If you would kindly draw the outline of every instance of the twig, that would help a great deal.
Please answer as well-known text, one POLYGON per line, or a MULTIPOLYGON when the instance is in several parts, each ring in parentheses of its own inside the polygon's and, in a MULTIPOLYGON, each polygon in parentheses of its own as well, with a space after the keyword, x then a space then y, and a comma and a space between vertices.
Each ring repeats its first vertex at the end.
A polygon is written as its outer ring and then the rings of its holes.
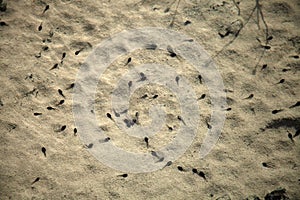
MULTIPOLYGON (((263 13, 261 9, 261 5, 259 4, 259 0, 256 0, 257 17, 257 19, 259 19, 259 15, 260 15, 262 20, 265 27, 265 46, 268 45, 269 41, 268 39, 269 35, 269 31, 268 26, 264 18, 264 17, 263 13)), ((254 69, 252 73, 254 76, 256 73, 256 71, 257 67, 262 59, 266 51, 266 49, 264 49, 257 63, 256 64, 254 69)), ((259 20, 258 23, 258 28, 260 28, 259 24, 259 20)))
POLYGON ((256 9, 256 7, 254 7, 249 16, 245 22, 237 32, 235 35, 235 37, 233 39, 223 46, 223 48, 214 55, 213 58, 217 57, 220 53, 235 41, 242 30, 247 24, 250 20, 252 18, 253 14, 256 9))
MULTIPOLYGON (((268 45, 269 40, 268 39, 269 35, 269 31, 268 26, 264 18, 264 17, 259 0, 256 0, 256 4, 249 16, 245 22, 237 32, 234 38, 226 44, 224 45, 222 49, 215 54, 212 58, 214 58, 216 57, 222 52, 230 45, 236 40, 239 34, 242 30, 248 23, 253 16, 254 12, 257 11, 257 25, 259 30, 260 30, 259 19, 261 16, 261 20, 262 20, 265 27, 265 46, 268 45)), ((255 66, 254 70, 253 70, 252 74, 255 74, 256 72, 257 67, 264 56, 266 49, 264 49, 258 61, 255 66)), ((237 6, 238 10, 238 14, 240 15, 240 10, 238 6, 235 1, 236 0, 233 0, 233 3, 237 6)))
POLYGON ((264 18, 263 13, 261 9, 259 9, 260 11, 261 18, 265 26, 266 36, 265 40, 266 38, 266 44, 268 44, 269 31, 268 26, 264 18))
POLYGON ((235 0, 233 0, 234 5, 237 7, 238 11, 238 15, 240 16, 240 9, 238 5, 235 0))
MULTIPOLYGON (((178 0, 178 2, 176 6, 175 11, 172 18, 170 25, 170 27, 174 27, 173 26, 177 12, 177 10, 181 0, 178 0)), ((175 2, 177 0, 173 1, 175 2)), ((173 3, 172 2, 172 4, 173 4, 173 3)))
POLYGON ((259 30, 260 30, 259 17, 260 11, 260 7, 259 0, 256 0, 256 6, 255 7, 257 11, 257 25, 259 30))

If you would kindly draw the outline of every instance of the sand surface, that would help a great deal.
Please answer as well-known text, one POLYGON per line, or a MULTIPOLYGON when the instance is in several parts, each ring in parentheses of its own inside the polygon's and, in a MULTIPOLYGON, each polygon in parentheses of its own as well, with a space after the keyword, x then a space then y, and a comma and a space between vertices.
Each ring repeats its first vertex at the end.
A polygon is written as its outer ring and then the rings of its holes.
POLYGON ((7 10, 0 12, 0 84, 0 199, 220 199, 264 199, 267 194, 277 189, 284 189, 279 196, 291 199, 299 199, 300 172, 299 168, 300 154, 299 136, 292 137, 300 127, 300 106, 292 106, 300 101, 299 73, 300 65, 300 2, 296 0, 260 0, 260 7, 252 0, 233 1, 209 0, 154 1, 146 0, 107 1, 77 0, 26 0, 7 0, 7 10), (199 159, 199 150, 207 132, 207 124, 211 115, 211 103, 207 87, 204 82, 200 83, 197 72, 190 63, 169 55, 167 51, 136 51, 115 60, 99 79, 94 110, 101 128, 111 139, 114 144, 128 151, 139 153, 146 153, 159 148, 171 142, 182 123, 176 118, 180 113, 180 105, 170 90, 154 84, 137 89, 130 97, 128 115, 134 117, 136 110, 140 113, 139 120, 142 125, 152 124, 148 113, 150 105, 164 104, 166 113, 166 123, 172 130, 165 126, 154 136, 149 137, 149 149, 143 140, 122 133, 113 121, 105 116, 108 112, 114 116, 110 106, 110 96, 118 81, 129 71, 139 65, 147 63, 161 63, 173 67, 179 75, 189 81, 197 97, 206 94, 205 98, 197 101, 201 113, 196 136, 187 151, 169 166, 151 173, 128 173, 127 177, 118 176, 125 173, 114 169, 98 161, 89 151, 89 144, 85 144, 79 137, 85 133, 74 133, 73 99, 73 90, 67 88, 76 81, 76 77, 81 65, 97 45, 113 35, 125 30, 146 27, 167 28, 184 34, 192 38, 201 45, 214 60, 222 77, 227 96, 226 119, 219 140, 210 153, 203 159, 199 159), (205 173, 206 179, 192 172, 192 168, 205 173), (159 98, 139 98, 146 93, 150 96, 157 94, 159 98), (129 64, 125 65, 129 57, 133 58, 129 64), (42 151, 42 147, 46 148, 46 157, 42 151), (62 90, 64 97, 58 93, 58 89, 62 90), (47 4, 50 8, 43 12, 47 4), (64 99, 62 106, 57 104, 64 99), (178 166, 182 167, 183 171, 178 170, 178 166), (47 107, 55 108, 50 111, 47 107))

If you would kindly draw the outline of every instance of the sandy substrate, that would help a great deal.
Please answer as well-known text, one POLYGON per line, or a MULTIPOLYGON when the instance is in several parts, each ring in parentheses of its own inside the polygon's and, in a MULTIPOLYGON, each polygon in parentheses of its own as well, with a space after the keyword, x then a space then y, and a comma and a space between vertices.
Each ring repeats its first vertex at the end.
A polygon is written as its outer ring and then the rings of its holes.
POLYGON ((1 25, 0 30, 0 144, 0 199, 220 199, 264 199, 268 193, 277 189, 281 198, 300 199, 299 187, 300 183, 299 163, 300 153, 299 136, 295 136, 296 131, 300 129, 300 106, 295 106, 300 100, 299 74, 300 34, 300 2, 296 0, 261 0, 258 7, 255 0, 232 1, 210 0, 201 1, 193 0, 170 1, 130 0, 123 1, 61 0, 48 1, 34 0, 23 1, 22 0, 7 1, 7 9, 0 12, 1 25), (199 159, 199 149, 206 135, 211 108, 208 90, 205 83, 199 83, 197 71, 188 62, 169 56, 168 51, 137 51, 118 58, 99 79, 99 86, 97 90, 95 110, 100 126, 117 146, 136 153, 154 150, 168 144, 176 134, 176 130, 183 124, 175 117, 180 114, 180 107, 170 90, 154 85, 139 89, 131 96, 129 115, 133 117, 138 110, 140 114, 140 123, 149 124, 148 105, 165 104, 167 113, 166 124, 174 128, 173 132, 166 126, 154 137, 149 137, 150 145, 147 149, 144 141, 124 134, 118 128, 105 114, 110 111, 110 94, 118 80, 129 70, 140 64, 147 63, 164 63, 174 68, 180 75, 190 82, 197 96, 207 95, 198 102, 201 115, 196 137, 186 152, 169 166, 151 173, 128 173, 127 177, 118 176, 124 174, 101 163, 90 154, 87 147, 80 139, 80 132, 74 134, 75 125, 72 109, 72 89, 67 88, 74 82, 81 65, 92 51, 95 46, 111 36, 124 30, 144 27, 146 26, 168 28, 191 37, 207 50, 217 65, 225 86, 228 106, 231 110, 226 111, 226 120, 217 144, 203 160, 199 159), (159 96, 154 100, 147 99, 143 101, 139 97, 146 93, 159 96), (206 179, 192 172, 193 169, 204 172, 206 179), (124 66, 130 56, 132 60, 128 65, 124 66), (42 147, 46 148, 46 157, 42 151, 42 147), (58 89, 62 90, 64 97, 58 93, 58 89), (50 8, 43 12, 47 4, 50 8), (62 106, 57 104, 64 99, 62 106), (183 171, 178 170, 178 166, 182 167, 183 171), (63 126, 67 127, 61 132, 63 126))

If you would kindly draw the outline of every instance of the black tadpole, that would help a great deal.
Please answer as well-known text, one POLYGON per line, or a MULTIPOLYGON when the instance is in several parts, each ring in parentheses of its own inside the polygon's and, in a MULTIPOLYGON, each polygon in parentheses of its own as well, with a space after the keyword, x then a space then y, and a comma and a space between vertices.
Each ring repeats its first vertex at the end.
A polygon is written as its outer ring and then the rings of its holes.
POLYGON ((74 88, 75 84, 76 83, 72 83, 65 89, 68 90, 74 88))
POLYGON ((148 95, 146 94, 142 96, 139 98, 144 99, 148 97, 148 95))
POLYGON ((110 113, 107 113, 106 115, 109 119, 113 120, 113 119, 110 113))
POLYGON ((174 51, 171 46, 167 46, 167 51, 169 52, 169 56, 172 57, 176 57, 177 55, 174 51))
POLYGON ((278 110, 274 110, 273 109, 272 114, 276 114, 284 110, 280 109, 278 110))
POLYGON ((64 52, 63 52, 61 60, 62 60, 66 57, 66 53, 64 52))
POLYGON ((50 106, 49 107, 48 105, 47 110, 54 110, 56 109, 50 106))
POLYGON ((149 141, 148 137, 145 137, 144 140, 146 144, 147 149, 149 146, 149 141))
POLYGON ((41 31, 42 29, 42 21, 41 23, 38 27, 38 31, 41 31))
POLYGON ((79 55, 79 53, 84 49, 82 48, 79 50, 75 51, 75 55, 79 55))
POLYGON ((175 80, 177 84, 178 86, 179 84, 180 77, 178 76, 176 76, 175 80))
POLYGON ((60 100, 57 104, 57 106, 64 104, 65 100, 60 100))
POLYGON ((209 124, 210 123, 206 121, 207 127, 209 129, 211 129, 213 127, 209 124))
POLYGON ((91 148, 93 147, 93 143, 89 143, 91 144, 85 145, 85 146, 90 149, 91 148))
POLYGON ((268 167, 268 164, 265 162, 262 163, 263 167, 268 167))
POLYGON ((203 171, 199 171, 198 175, 203 178, 203 179, 207 181, 206 177, 203 171))
POLYGON ((54 64, 52 68, 49 69, 51 70, 59 68, 58 67, 58 63, 54 64))
POLYGON ((159 96, 157 94, 153 96, 152 99, 155 99, 159 96))
POLYGON ((141 78, 137 81, 141 82, 139 81, 143 81, 147 80, 147 78, 143 72, 141 72, 140 75, 141 78))
POLYGON ((107 138, 101 139, 100 138, 99 143, 104 143, 109 142, 111 138, 109 137, 105 137, 107 138))
POLYGON ((43 14, 51 7, 48 5, 46 5, 45 10, 44 8, 43 14))
POLYGON ((77 134, 77 128, 74 128, 74 136, 78 135, 77 134))
POLYGON ((277 84, 281 84, 285 82, 285 79, 281 79, 277 84))
POLYGON ((173 162, 172 161, 168 161, 164 167, 163 168, 167 167, 171 165, 172 165, 173 162))
POLYGON ((267 64, 264 64, 261 69, 262 70, 266 69, 267 68, 267 64))
POLYGON ((200 75, 198 75, 198 78, 201 85, 202 83, 202 76, 200 75))
POLYGON ((128 87, 131 88, 132 84, 132 81, 129 81, 128 83, 128 87))
POLYGON ((199 100, 204 99, 206 96, 206 94, 202 94, 198 99, 199 100))
POLYGON ((177 116, 177 119, 181 121, 184 125, 186 125, 184 121, 181 116, 177 116))
POLYGON ((247 97, 243 99, 252 99, 254 96, 254 94, 251 94, 247 97))
POLYGON ((66 129, 66 125, 63 125, 60 130, 60 131, 64 131, 66 129))
POLYGON ((58 93, 63 97, 65 98, 65 97, 62 90, 60 89, 58 89, 58 93))
POLYGON ((300 106, 300 101, 298 101, 293 105, 288 108, 292 108, 300 106))
POLYGON ((128 177, 128 174, 122 174, 117 176, 121 177, 125 178, 128 177))
POLYGON ((135 114, 136 119, 138 120, 139 116, 139 113, 137 111, 135 114))
POLYGON ((30 184, 33 184, 39 181, 40 179, 40 177, 38 177, 30 184))
POLYGON ((132 58, 130 56, 127 60, 126 64, 125 65, 125 66, 129 64, 132 60, 132 58))
POLYGON ((45 157, 46 157, 46 148, 44 147, 42 147, 41 150, 45 157))
POLYGON ((113 110, 115 117, 120 117, 120 113, 116 112, 113 108, 113 110))
POLYGON ((170 126, 166 125, 169 131, 173 131, 173 128, 170 126))
POLYGON ((179 171, 183 171, 184 170, 183 167, 179 166, 177 166, 177 168, 179 171))
POLYGON ((185 26, 191 24, 191 21, 188 20, 184 22, 184 24, 185 26))
POLYGON ((160 158, 157 153, 158 152, 152 151, 151 150, 151 155, 157 158, 160 158))

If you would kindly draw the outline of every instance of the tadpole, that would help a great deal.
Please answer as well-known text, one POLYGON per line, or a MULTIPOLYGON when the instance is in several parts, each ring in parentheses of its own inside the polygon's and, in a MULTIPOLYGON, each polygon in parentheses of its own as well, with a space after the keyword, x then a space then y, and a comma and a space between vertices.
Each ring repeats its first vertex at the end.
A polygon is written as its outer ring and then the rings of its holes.
POLYGON ((164 167, 163 168, 167 167, 171 165, 172 165, 173 162, 172 161, 168 161, 164 167))
POLYGON ((178 86, 179 84, 180 77, 178 76, 176 76, 175 80, 177 84, 178 86))
POLYGON ((252 99, 254 96, 254 94, 251 94, 247 97, 243 99, 252 99))
POLYGON ((63 125, 60 130, 60 131, 64 131, 66 129, 66 125, 63 125))
POLYGON ((37 177, 31 184, 31 185, 39 181, 40 179, 40 177, 37 177))
POLYGON ((58 89, 58 93, 63 97, 65 98, 65 97, 62 90, 60 89, 58 89))
POLYGON ((185 125, 186 125, 184 121, 181 116, 177 116, 177 119, 183 123, 185 125))
POLYGON ((117 175, 124 178, 128 177, 128 174, 120 174, 122 175, 117 175))
POLYGON ((44 8, 43 14, 51 7, 48 5, 46 5, 45 10, 44 8))
POLYGON ((198 99, 199 100, 204 99, 206 96, 206 94, 202 94, 198 99))
POLYGON ((207 181, 205 174, 203 171, 199 171, 198 175, 203 178, 203 179, 207 181))
POLYGON ((298 101, 293 105, 288 108, 292 108, 300 106, 300 101, 298 101))
POLYGON ((65 89, 68 90, 74 88, 75 84, 76 83, 72 83, 65 89))
POLYGON ((144 140, 146 144, 146 147, 149 148, 149 138, 147 137, 145 137, 144 140))
POLYGON ((109 119, 113 120, 113 119, 110 113, 107 113, 106 115, 109 119))
POLYGON ((272 114, 276 114, 283 111, 284 110, 280 109, 278 110, 274 110, 273 109, 272 114))
POLYGON ((125 66, 129 64, 132 60, 132 58, 130 56, 127 60, 126 64, 125 65, 125 66))
POLYGON ((45 157, 46 157, 46 148, 44 147, 42 147, 41 150, 45 157))
POLYGON ((49 69, 51 70, 59 68, 58 67, 58 63, 54 64, 52 68, 49 69))
POLYGON ((57 106, 64 104, 65 100, 60 100, 57 104, 57 106))
POLYGON ((38 31, 41 31, 42 29, 42 23, 43 23, 42 21, 38 27, 38 31))
POLYGON ((174 51, 171 46, 168 45, 167 48, 168 53, 169 51, 169 56, 172 57, 176 57, 177 55, 174 51))

